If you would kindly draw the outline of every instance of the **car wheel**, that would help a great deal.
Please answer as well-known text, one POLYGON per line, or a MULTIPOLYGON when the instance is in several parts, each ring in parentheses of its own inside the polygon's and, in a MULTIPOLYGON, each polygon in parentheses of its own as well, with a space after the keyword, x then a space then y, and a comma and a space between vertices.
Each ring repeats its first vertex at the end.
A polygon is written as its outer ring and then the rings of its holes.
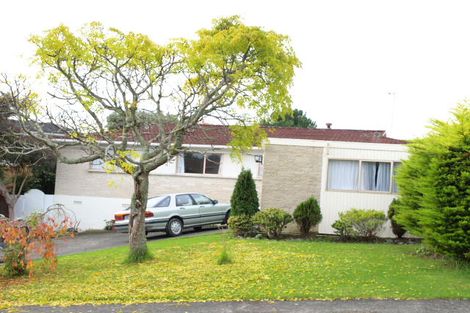
POLYGON ((182 232, 183 228, 183 224, 181 220, 178 218, 173 218, 171 219, 170 219, 167 225, 166 231, 168 235, 173 237, 175 236, 179 236, 182 232))
POLYGON ((230 217, 230 210, 228 211, 227 212, 224 219, 222 223, 222 225, 227 225, 229 217, 230 217))

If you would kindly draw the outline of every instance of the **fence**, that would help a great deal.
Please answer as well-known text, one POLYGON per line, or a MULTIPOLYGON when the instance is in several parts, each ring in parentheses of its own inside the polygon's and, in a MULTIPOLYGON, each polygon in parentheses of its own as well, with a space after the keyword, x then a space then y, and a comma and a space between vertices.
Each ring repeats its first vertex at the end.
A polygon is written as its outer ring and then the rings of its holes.
POLYGON ((115 212, 127 208, 130 204, 130 200, 122 198, 90 197, 59 195, 48 195, 39 190, 33 189, 21 196, 18 200, 15 206, 15 218, 24 218, 34 212, 44 212, 47 208, 53 204, 63 204, 65 207, 74 217, 78 223, 79 231, 98 229, 105 229, 106 221, 112 219, 115 212))

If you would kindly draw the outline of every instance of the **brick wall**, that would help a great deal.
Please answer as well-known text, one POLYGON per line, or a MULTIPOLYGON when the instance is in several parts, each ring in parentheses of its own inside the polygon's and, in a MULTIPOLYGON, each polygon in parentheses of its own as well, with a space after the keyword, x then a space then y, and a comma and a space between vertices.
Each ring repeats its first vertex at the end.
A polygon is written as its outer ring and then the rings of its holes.
POLYGON ((306 200, 309 196, 313 195, 319 200, 321 185, 322 155, 323 148, 300 146, 272 145, 268 145, 265 150, 262 198, 262 208, 274 207, 286 209, 291 213, 300 202, 306 200))

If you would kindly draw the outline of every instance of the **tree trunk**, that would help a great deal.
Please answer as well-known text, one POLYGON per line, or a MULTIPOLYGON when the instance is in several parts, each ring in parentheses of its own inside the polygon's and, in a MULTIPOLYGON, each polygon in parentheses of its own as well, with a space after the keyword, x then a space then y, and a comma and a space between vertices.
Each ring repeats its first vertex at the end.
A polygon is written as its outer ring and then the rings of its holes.
POLYGON ((134 192, 131 203, 131 213, 129 223, 130 228, 129 231, 129 241, 130 249, 129 262, 140 262, 150 257, 150 255, 147 248, 145 230, 145 214, 148 196, 149 176, 149 172, 140 172, 133 175, 134 183, 134 192))
POLYGON ((15 197, 10 194, 8 190, 4 184, 0 183, 0 198, 3 198, 8 209, 8 212, 5 212, 8 218, 13 219, 14 217, 14 208, 16 201, 15 202, 15 197))

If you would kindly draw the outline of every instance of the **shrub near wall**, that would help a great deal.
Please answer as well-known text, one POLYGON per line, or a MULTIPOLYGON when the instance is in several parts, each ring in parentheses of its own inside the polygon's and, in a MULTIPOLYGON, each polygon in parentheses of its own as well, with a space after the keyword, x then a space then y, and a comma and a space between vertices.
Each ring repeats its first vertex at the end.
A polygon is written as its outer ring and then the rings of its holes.
POLYGON ((254 179, 250 170, 242 170, 239 175, 230 201, 231 205, 230 216, 228 220, 228 226, 236 236, 251 236, 255 234, 252 218, 255 213, 259 211, 259 202, 254 179))
POLYGON ((332 227, 336 229, 337 234, 344 239, 353 238, 357 238, 372 239, 376 237, 383 227, 383 226, 386 221, 386 216, 382 211, 374 210, 354 209, 339 214, 339 220, 332 224, 332 227))
POLYGON ((293 218, 297 224, 302 235, 306 236, 310 231, 312 227, 317 225, 321 222, 322 218, 321 211, 318 202, 313 196, 298 205, 293 214, 293 218))
POLYGON ((256 189, 256 185, 250 170, 242 170, 239 175, 233 191, 232 196, 230 201, 231 205, 231 215, 247 215, 251 216, 255 214, 259 209, 259 202, 257 193, 256 189))
POLYGON ((255 214, 253 218, 253 222, 258 225, 261 231, 270 238, 278 238, 285 227, 289 223, 293 221, 292 216, 288 213, 281 209, 275 208, 269 208, 261 211, 255 214))

